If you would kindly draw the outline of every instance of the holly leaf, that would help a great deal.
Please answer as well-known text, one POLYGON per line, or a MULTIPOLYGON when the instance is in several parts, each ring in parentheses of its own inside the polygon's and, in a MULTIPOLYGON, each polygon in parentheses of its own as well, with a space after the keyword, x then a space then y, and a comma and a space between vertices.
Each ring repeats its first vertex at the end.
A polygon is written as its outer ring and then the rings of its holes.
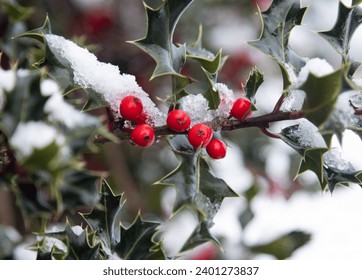
POLYGON ((352 0, 352 6, 355 6, 361 3, 362 3, 362 0, 352 0))
POLYGON ((299 248, 303 246, 309 242, 311 237, 311 234, 300 231, 292 231, 288 233, 271 241, 271 242, 258 245, 246 246, 251 252, 255 253, 264 254, 268 254, 273 256, 279 260, 283 260, 288 258, 299 248))
POLYGON ((217 239, 213 237, 209 230, 213 224, 213 220, 219 209, 225 197, 237 197, 238 195, 228 186, 224 180, 216 177, 211 170, 205 159, 201 158, 200 151, 196 151, 188 142, 186 137, 182 135, 178 135, 169 140, 172 149, 180 162, 179 166, 173 171, 155 184, 166 185, 170 185, 176 187, 176 197, 173 212, 174 214, 183 207, 190 207, 198 212, 199 224, 184 245, 181 251, 187 250, 196 246, 208 240, 218 243, 217 239))
POLYGON ((102 241, 108 248, 112 248, 120 242, 120 216, 122 207, 124 203, 122 201, 122 195, 118 196, 115 196, 107 182, 102 178, 101 195, 100 202, 101 204, 101 208, 95 208, 88 214, 82 214, 82 215, 91 228, 95 231, 102 241))
MULTIPOLYGON (((301 161, 298 172, 298 175, 308 170, 310 170, 315 173, 323 190, 325 189, 327 180, 325 179, 323 171, 323 155, 328 149, 325 145, 325 147, 318 146, 312 141, 306 145, 302 142, 310 140, 302 138, 305 137, 309 134, 302 135, 304 134, 299 131, 304 128, 299 125, 294 125, 283 129, 280 135, 282 140, 296 151, 302 156, 301 161)), ((319 138, 322 138, 321 134, 319 138)))
POLYGON ((220 103, 220 96, 219 92, 215 87, 216 80, 216 76, 207 71, 206 69, 202 68, 207 80, 206 85, 206 89, 207 90, 203 91, 203 96, 208 100, 209 108, 212 110, 217 109, 220 103))
POLYGON ((6 96, 6 101, 2 113, 2 119, 0 127, 3 132, 9 136, 13 134, 17 126, 21 122, 40 121, 46 118, 46 114, 44 112, 44 106, 49 97, 43 97, 40 91, 40 85, 41 73, 38 71, 33 71, 26 75, 22 75, 17 72, 13 72, 16 80, 14 89, 9 92, 5 92, 6 96))
POLYGON ((243 87, 243 90, 247 98, 254 104, 256 103, 256 101, 255 96, 257 91, 260 86, 264 81, 264 77, 257 67, 254 67, 250 73, 250 74, 246 83, 243 87))
POLYGON ((303 104, 302 110, 305 114, 305 118, 311 122, 319 128, 328 118, 333 111, 341 89, 343 77, 342 68, 328 75, 319 77, 311 73, 308 76, 307 80, 301 85, 299 89, 303 90, 306 94, 306 98, 303 104))
POLYGON ((267 11, 261 13, 262 29, 259 39, 254 41, 250 41, 249 44, 257 48, 264 53, 272 57, 279 65, 282 71, 284 82, 284 90, 291 84, 291 77, 298 73, 305 64, 305 60, 297 55, 291 48, 289 44, 289 37, 290 33, 295 26, 301 24, 306 8, 300 8, 300 1, 298 0, 285 1, 281 0, 274 0, 267 11))
POLYGON ((34 12, 34 8, 30 7, 26 7, 22 6, 15 2, 9 1, 2 1, 4 0, 0 1, 0 2, 3 6, 3 7, 7 14, 10 18, 12 22, 20 22, 24 21, 30 17, 33 13, 34 12))
POLYGON ((207 242, 212 241, 216 246, 221 247, 220 243, 215 236, 211 234, 209 225, 208 225, 206 221, 200 221, 200 222, 186 241, 180 251, 180 253, 185 251, 190 250, 198 246, 207 242))
POLYGON ((36 40, 42 44, 42 49, 38 59, 34 64, 35 67, 39 67, 47 65, 47 69, 49 76, 56 80, 65 92, 69 92, 78 89, 82 89, 86 94, 88 98, 86 103, 83 108, 83 111, 87 111, 99 108, 108 106, 107 102, 101 97, 99 93, 90 88, 86 89, 81 88, 79 85, 75 84, 73 79, 74 75, 73 70, 69 62, 64 59, 58 49, 52 48, 47 42, 46 35, 51 34, 51 26, 50 21, 47 16, 46 19, 42 27, 26 32, 15 37, 16 38, 31 38, 36 40))
POLYGON ((348 186, 349 183, 354 183, 360 185, 362 188, 362 170, 356 171, 352 164, 342 158, 338 152, 332 150, 325 154, 323 160, 324 158, 324 175, 328 182, 328 187, 331 192, 335 189, 335 186, 339 184, 348 186))
POLYGON ((121 241, 115 246, 114 251, 120 257, 125 260, 135 260, 156 259, 153 257, 157 256, 158 259, 166 259, 161 248, 153 239, 160 225, 160 223, 155 222, 143 221, 139 213, 132 225, 127 228, 121 226, 121 241))
POLYGON ((194 1, 192 0, 166 0, 159 8, 153 9, 145 4, 146 13, 147 15, 147 29, 146 36, 142 39, 130 42, 134 44, 150 55, 156 61, 156 66, 151 78, 152 79, 164 75, 173 75, 183 79, 187 79, 179 73, 186 59, 186 49, 185 45, 177 46, 173 43, 173 34, 177 23, 179 19, 188 6, 194 1))
POLYGON ((299 125, 284 128, 281 133, 281 139, 299 153, 302 157, 298 172, 298 175, 308 170, 314 172, 316 175, 323 191, 327 189, 332 192, 337 184, 344 185, 351 183, 355 183, 361 185, 362 171, 356 171, 349 162, 347 162, 334 154, 325 147, 317 147, 312 144, 308 146, 302 145, 303 141, 308 141, 308 139, 302 139, 302 134, 294 132, 300 130, 299 125))
POLYGON ((310 149, 306 149, 303 154, 302 157, 298 172, 298 175, 303 173, 309 170, 315 173, 321 186, 322 190, 325 190, 328 186, 328 180, 326 180, 324 172, 324 167, 323 154, 327 152, 329 150, 326 148, 312 148, 310 149))
POLYGON ((214 75, 222 68, 227 57, 222 56, 222 50, 220 49, 219 51, 216 55, 202 46, 202 27, 200 24, 199 29, 199 33, 196 41, 193 43, 186 47, 187 57, 189 57, 195 60, 199 61, 203 69, 204 69, 211 74, 214 75))
POLYGON ((192 204, 193 199, 197 191, 197 179, 198 151, 196 155, 194 149, 188 142, 186 136, 179 135, 172 138, 168 140, 172 149, 175 150, 175 154, 179 161, 179 165, 173 171, 154 184, 163 185, 170 185, 176 187, 176 197, 175 202, 173 208, 174 213, 181 209, 183 206, 187 205, 192 204))
POLYGON ((95 175, 84 171, 70 170, 63 174, 62 183, 57 186, 62 196, 63 204, 66 209, 71 209, 77 206, 82 205, 86 205, 89 207, 94 206, 100 199, 97 185, 99 177, 95 175))
POLYGON ((49 232, 45 233, 41 241, 32 246, 38 247, 37 259, 45 259, 49 260, 54 259, 77 260, 97 260, 101 259, 100 246, 100 242, 96 242, 93 237, 94 237, 94 232, 89 233, 87 229, 82 229, 80 226, 72 227, 67 220, 65 225, 65 229, 62 231, 49 232), (57 244, 49 240, 50 239, 54 240, 57 239, 62 242, 66 245, 66 252, 63 252, 54 247, 54 245, 49 249, 49 243, 57 244))
POLYGON ((362 1, 353 1, 353 6, 350 8, 345 6, 342 1, 339 1, 339 10, 336 23, 332 29, 328 31, 324 32, 318 32, 324 38, 341 54, 343 58, 347 58, 350 46, 351 39, 354 33, 361 23, 362 21, 362 8, 354 6, 362 1))

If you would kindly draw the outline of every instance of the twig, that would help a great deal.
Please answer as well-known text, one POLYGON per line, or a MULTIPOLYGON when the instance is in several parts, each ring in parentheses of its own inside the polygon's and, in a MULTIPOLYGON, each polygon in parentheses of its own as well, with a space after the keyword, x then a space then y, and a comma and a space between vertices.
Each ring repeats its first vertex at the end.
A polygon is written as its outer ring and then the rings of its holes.
MULTIPOLYGON (((288 120, 298 119, 303 117, 304 113, 299 111, 295 112, 287 112, 277 111, 260 116, 248 118, 242 121, 228 119, 226 118, 216 118, 210 122, 204 123, 212 127, 220 127, 222 131, 233 131, 233 130, 251 127, 255 127, 260 128, 264 132, 269 133, 269 137, 277 138, 276 135, 266 130, 270 125, 270 123, 281 121, 288 120)), ((156 136, 163 136, 181 134, 187 134, 187 132, 180 132, 182 133, 175 132, 169 129, 167 125, 163 125, 165 126, 154 127, 154 129, 156 136)), ((125 140, 129 139, 130 131, 125 131, 117 129, 113 133, 121 140, 125 140)), ((95 144, 103 144, 111 141, 110 140, 102 136, 97 136, 94 141, 95 144)))

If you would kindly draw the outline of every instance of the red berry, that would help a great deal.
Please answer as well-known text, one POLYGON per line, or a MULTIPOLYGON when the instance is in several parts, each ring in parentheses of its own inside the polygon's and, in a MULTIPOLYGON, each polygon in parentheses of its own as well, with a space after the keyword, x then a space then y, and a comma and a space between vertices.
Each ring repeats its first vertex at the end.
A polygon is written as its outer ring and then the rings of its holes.
POLYGON ((141 100, 137 97, 131 95, 124 98, 123 99, 120 104, 120 110, 119 108, 120 113, 124 119, 128 120, 133 121, 137 120, 139 118, 143 111, 143 105, 141 100))
POLYGON ((239 98, 237 99, 236 99, 230 112, 230 114, 233 118, 234 117, 240 121, 244 119, 246 117, 250 110, 251 106, 251 102, 246 98, 239 98))
POLYGON ((213 133, 210 127, 204 124, 196 124, 189 130, 188 135, 188 139, 191 145, 195 148, 202 147, 206 147, 209 143, 211 140, 213 133))
POLYGON ((214 139, 206 146, 206 150, 210 157, 214 159, 220 159, 225 157, 227 148, 225 143, 222 141, 218 139, 214 139))
POLYGON ((191 120, 188 114, 182 110, 176 109, 174 110, 172 110, 168 115, 167 120, 167 124, 170 129, 177 132, 181 132, 185 131, 189 128, 191 121, 191 120))
POLYGON ((130 139, 132 143, 138 146, 144 147, 148 147, 152 145, 153 144, 155 139, 155 135, 154 131, 152 127, 146 124, 142 124, 137 126, 136 126, 130 135, 130 139))
POLYGON ((142 124, 146 124, 148 119, 148 117, 145 113, 141 113, 134 121, 137 125, 142 124))

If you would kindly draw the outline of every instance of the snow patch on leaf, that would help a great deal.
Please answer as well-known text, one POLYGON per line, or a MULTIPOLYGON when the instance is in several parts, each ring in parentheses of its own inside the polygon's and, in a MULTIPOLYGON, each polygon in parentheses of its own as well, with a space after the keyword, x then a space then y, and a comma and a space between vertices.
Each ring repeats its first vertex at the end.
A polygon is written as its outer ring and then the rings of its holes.
POLYGON ((15 71, 11 70, 4 70, 0 68, 0 92, 3 90, 9 92, 13 90, 15 86, 16 78, 15 71))
POLYGON ((286 136, 290 139, 292 139, 297 142, 298 145, 302 148, 308 149, 309 148, 326 148, 327 146, 324 140, 317 127, 307 120, 305 119, 300 119, 299 121, 298 128, 294 130, 290 130, 286 136))
POLYGON ((289 94, 284 101, 281 109, 284 111, 289 111, 291 112, 296 111, 300 111, 302 108, 306 97, 306 93, 304 91, 300 90, 291 90, 289 94))
POLYGON ((303 67, 299 73, 297 80, 298 83, 302 83, 306 81, 308 77, 309 74, 313 74, 315 76, 320 77, 328 75, 334 72, 334 70, 332 66, 324 59, 318 58, 312 58, 307 61, 305 66, 303 67))
POLYGON ((31 121, 26 123, 20 123, 17 127, 14 133, 9 141, 11 146, 15 149, 18 154, 21 158, 26 158, 32 154, 35 149, 41 149, 46 147, 53 142, 55 142, 60 145, 64 144, 65 138, 53 127, 46 124, 42 122, 37 122, 31 121))
POLYGON ((141 99, 144 107, 145 114, 152 118, 152 122, 156 125, 161 125, 165 123, 165 117, 158 109, 149 97, 147 93, 137 84, 135 76, 127 74, 121 74, 118 67, 109 63, 99 62, 96 56, 84 48, 80 47, 73 42, 64 38, 64 37, 51 34, 46 34, 45 38, 50 49, 57 58, 68 65, 73 71, 73 77, 74 83, 86 89, 91 89, 101 95, 103 99, 107 102, 114 113, 116 117, 121 117, 119 110, 119 105, 122 99, 129 95, 134 95, 141 99))
POLYGON ((44 107, 44 111, 49 114, 49 119, 52 121, 58 121, 62 123, 67 127, 71 129, 78 127, 83 127, 99 125, 98 119, 87 114, 79 111, 65 101, 58 85, 54 81, 50 80, 44 80, 41 84, 41 92, 43 96, 50 96, 44 107))
POLYGON ((327 152, 323 155, 323 159, 326 166, 327 164, 327 167, 337 169, 335 170, 351 172, 355 171, 355 170, 351 163, 343 159, 342 159, 340 151, 336 150, 332 150, 327 152))

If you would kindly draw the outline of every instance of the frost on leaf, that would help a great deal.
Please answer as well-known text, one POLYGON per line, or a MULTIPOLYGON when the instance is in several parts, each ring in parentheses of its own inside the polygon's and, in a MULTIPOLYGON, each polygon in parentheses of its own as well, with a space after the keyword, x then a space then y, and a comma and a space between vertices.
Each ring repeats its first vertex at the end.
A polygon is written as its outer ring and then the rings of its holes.
POLYGON ((326 134, 330 133, 335 134, 338 138, 341 143, 342 141, 342 133, 347 129, 349 129, 360 135, 360 131, 362 128, 362 117, 355 114, 355 110, 361 106, 360 98, 361 94, 357 91, 348 91, 339 95, 333 112, 328 119, 322 128, 323 133, 326 134))
POLYGON ((281 138, 285 142, 300 154, 302 158, 299 169, 298 174, 300 174, 309 170, 315 173, 321 186, 322 190, 329 190, 332 192, 337 184, 341 184, 356 183, 361 185, 361 171, 356 171, 351 164, 342 159, 339 154, 334 151, 329 151, 323 138, 318 129, 312 124, 306 120, 301 120, 300 125, 291 126, 284 129, 281 134, 281 138))

